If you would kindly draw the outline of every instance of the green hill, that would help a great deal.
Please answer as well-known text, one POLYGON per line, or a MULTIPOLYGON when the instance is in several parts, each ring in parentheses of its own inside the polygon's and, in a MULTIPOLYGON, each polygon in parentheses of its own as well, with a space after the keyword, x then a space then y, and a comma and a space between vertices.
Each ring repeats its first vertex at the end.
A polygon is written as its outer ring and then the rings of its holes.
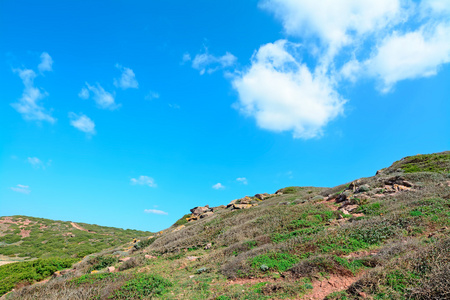
POLYGON ((228 205, 216 207, 197 207, 166 230, 138 242, 104 250, 85 258, 66 271, 56 273, 48 282, 21 288, 7 295, 6 299, 70 299, 71 295, 78 295, 80 299, 147 299, 160 297, 164 299, 436 299, 450 299, 450 151, 435 154, 407 157, 382 170, 372 177, 363 178, 332 188, 288 187, 271 194, 260 194, 231 201, 228 205))

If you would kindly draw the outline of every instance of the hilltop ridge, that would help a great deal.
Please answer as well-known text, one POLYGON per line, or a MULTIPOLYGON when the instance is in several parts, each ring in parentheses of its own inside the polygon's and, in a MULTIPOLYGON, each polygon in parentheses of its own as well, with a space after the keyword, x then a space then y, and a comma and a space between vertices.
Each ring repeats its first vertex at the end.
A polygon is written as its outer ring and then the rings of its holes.
MULTIPOLYGON (((299 187, 286 187, 270 195, 259 194, 234 200, 227 205, 215 207, 196 207, 169 228, 128 244, 112 247, 86 257, 66 270, 55 272, 49 282, 23 287, 17 285, 15 291, 7 295, 6 299, 73 299, 74 295, 80 299, 145 299, 161 297, 167 299, 359 299, 367 298, 386 299, 446 299, 450 295, 450 151, 439 153, 406 157, 379 171, 373 176, 359 179, 331 188, 299 187)), ((0 275, 3 269, 16 264, 0 267, 0 275)))

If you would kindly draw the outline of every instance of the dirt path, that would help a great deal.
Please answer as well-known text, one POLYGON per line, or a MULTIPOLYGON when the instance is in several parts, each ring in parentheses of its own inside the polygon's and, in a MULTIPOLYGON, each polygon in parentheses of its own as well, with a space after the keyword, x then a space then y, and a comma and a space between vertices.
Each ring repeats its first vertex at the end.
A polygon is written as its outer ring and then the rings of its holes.
POLYGON ((322 300, 331 293, 346 290, 349 286, 355 282, 360 278, 361 278, 362 274, 357 275, 359 276, 353 277, 344 276, 336 275, 331 275, 329 279, 327 279, 320 281, 316 281, 312 283, 313 288, 311 293, 302 299, 309 300, 322 300))
POLYGON ((71 225, 75 228, 79 230, 91 233, 96 233, 96 232, 89 230, 88 230, 73 222, 71 222, 71 225))

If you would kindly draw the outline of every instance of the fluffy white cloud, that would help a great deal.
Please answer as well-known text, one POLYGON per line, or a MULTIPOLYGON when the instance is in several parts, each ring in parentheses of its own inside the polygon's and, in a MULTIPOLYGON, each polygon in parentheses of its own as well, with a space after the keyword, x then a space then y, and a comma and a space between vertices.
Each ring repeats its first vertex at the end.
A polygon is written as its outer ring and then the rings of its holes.
POLYGON ((90 135, 92 135, 96 134, 95 128, 95 124, 90 118, 83 114, 78 115, 72 112, 69 113, 69 118, 71 119, 70 124, 81 131, 86 133, 90 135))
POLYGON ((138 83, 135 77, 135 75, 132 69, 123 66, 119 64, 116 64, 116 68, 120 70, 122 73, 120 79, 114 79, 114 85, 123 89, 134 88, 138 88, 138 83))
POLYGON ((13 71, 18 74, 22 81, 24 85, 24 90, 21 97, 17 103, 11 103, 12 107, 21 114, 25 120, 38 121, 46 121, 53 124, 56 120, 47 112, 43 106, 39 104, 39 101, 46 97, 48 94, 45 92, 34 86, 34 80, 37 75, 33 70, 29 69, 14 69, 13 71))
POLYGON ((157 187, 157 185, 154 180, 153 178, 146 176, 143 175, 138 178, 132 178, 131 180, 131 184, 136 185, 145 185, 151 187, 157 187))
POLYGON ((333 55, 342 47, 352 42, 358 37, 384 28, 388 25, 395 24, 402 21, 404 17, 401 0, 371 0, 367 1, 355 0, 345 0, 337 1, 333 0, 311 1, 285 0, 268 0, 260 2, 260 6, 264 9, 271 11, 282 23, 287 34, 304 38, 310 38, 314 39, 318 37, 333 55))
POLYGON ((145 209, 144 212, 147 213, 153 214, 164 215, 168 215, 168 213, 161 210, 153 209, 145 209))
POLYGON ((17 185, 17 186, 9 188, 12 190, 19 193, 25 194, 29 194, 31 191, 29 187, 29 186, 18 184, 17 185))
POLYGON ((217 183, 213 185, 212 188, 217 190, 221 189, 225 189, 225 185, 224 187, 221 183, 217 183))
POLYGON ((247 179, 244 177, 240 177, 235 180, 245 185, 249 184, 248 183, 247 179))
POLYGON ((440 66, 450 62, 450 24, 437 24, 431 28, 425 26, 416 31, 404 33, 395 32, 385 38, 381 41, 372 57, 363 63, 369 75, 380 79, 383 83, 382 92, 388 92, 396 82, 407 79, 411 79, 431 76, 436 74, 440 66))
POLYGON ((52 71, 52 67, 53 61, 51 57, 47 52, 43 52, 40 57, 41 58, 41 62, 38 66, 38 70, 42 73, 45 71, 52 71))
POLYGON ((88 83, 86 81, 86 87, 83 87, 79 93, 78 96, 83 99, 88 99, 90 95, 89 96, 89 91, 93 93, 93 99, 96 103, 99 108, 112 110, 116 109, 120 107, 120 105, 116 104, 115 101, 115 93, 112 93, 105 91, 103 87, 98 83, 97 82, 96 86, 92 86, 88 83))
POLYGON ((238 106, 242 112, 255 118, 258 125, 262 128, 278 132, 285 131, 292 131, 295 138, 309 138, 320 136, 325 125, 343 112, 344 99, 336 92, 331 81, 321 74, 313 74, 306 65, 298 62, 288 50, 297 46, 282 39, 276 42, 264 45, 253 55, 251 67, 233 80, 233 86, 239 94, 239 101, 238 106))
POLYGON ((356 83, 362 77, 373 79, 382 92, 389 92, 398 81, 436 75, 441 66, 450 62, 450 2, 446 0, 423 0, 417 3, 407 0, 344 0, 340 1, 330 0, 317 1, 299 0, 261 0, 260 7, 273 13, 281 22, 286 33, 292 38, 301 40, 302 44, 281 40, 263 45, 252 56, 250 66, 242 71, 236 71, 232 79, 232 84, 239 97, 236 107, 247 115, 255 118, 258 126, 264 129, 280 132, 292 131, 295 138, 310 138, 320 136, 328 123, 343 113, 346 100, 337 92, 350 81, 356 83))
MULTIPOLYGON (((236 63, 237 59, 233 54, 227 52, 222 56, 215 56, 209 53, 207 48, 205 48, 205 52, 197 54, 192 61, 192 68, 199 70, 202 76, 205 72, 210 74, 220 69, 228 68, 232 66, 236 63)), ((183 63, 191 60, 190 54, 186 53, 183 56, 183 63)))

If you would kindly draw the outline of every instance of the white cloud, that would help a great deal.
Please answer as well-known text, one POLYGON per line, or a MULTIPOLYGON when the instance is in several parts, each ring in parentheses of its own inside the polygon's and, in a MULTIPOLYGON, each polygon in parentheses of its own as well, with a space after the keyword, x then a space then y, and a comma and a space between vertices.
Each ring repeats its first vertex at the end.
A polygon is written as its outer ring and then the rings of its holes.
POLYGON ((177 104, 173 104, 169 103, 168 106, 171 108, 176 109, 180 109, 181 107, 177 104))
POLYGON ((153 91, 149 91, 149 92, 145 97, 146 101, 147 100, 159 99, 160 97, 159 93, 153 91))
POLYGON ((14 69, 13 71, 18 74, 22 81, 24 85, 24 90, 21 97, 17 103, 11 103, 12 107, 21 114, 25 120, 36 121, 46 121, 53 124, 57 120, 51 116, 39 102, 48 95, 45 91, 42 91, 34 86, 34 80, 37 75, 33 70, 29 69, 14 69))
POLYGON ((52 67, 53 61, 51 57, 47 52, 43 52, 40 57, 41 58, 41 62, 38 66, 38 69, 40 73, 43 73, 45 71, 52 71, 52 67))
MULTIPOLYGON (((235 71, 231 78, 233 87, 238 93, 239 100, 235 107, 245 114, 255 118, 259 127, 276 132, 292 131, 294 136, 300 138, 319 137, 328 123, 343 113, 346 100, 337 92, 350 82, 355 83, 362 78, 371 78, 382 92, 389 92, 396 83, 403 80, 427 77, 437 74, 442 65, 450 63, 450 0, 424 0, 417 2, 406 0, 344 0, 340 1, 330 0, 315 1, 301 0, 260 0, 260 7, 272 13, 280 20, 287 35, 294 40, 300 40, 302 44, 281 40, 263 45, 252 56, 250 66, 242 71, 235 71)), ((201 63, 208 60, 207 52, 199 58, 197 66, 204 73, 205 67, 201 68, 201 63)))
POLYGON ((31 164, 33 167, 37 168, 41 168, 45 169, 45 165, 39 158, 35 157, 28 157, 27 160, 27 162, 31 164))
POLYGON ((9 188, 12 190, 16 192, 26 194, 28 194, 32 191, 29 188, 29 186, 18 184, 17 185, 17 186, 9 188))
POLYGON ((103 87, 98 83, 94 86, 89 85, 86 81, 86 87, 83 87, 79 93, 78 96, 83 99, 88 99, 90 90, 93 94, 93 99, 96 103, 99 108, 112 110, 116 109, 121 106, 115 103, 115 93, 112 93, 105 91, 103 87))
POLYGON ((153 178, 147 176, 143 176, 143 175, 136 179, 134 178, 131 179, 131 184, 136 185, 146 185, 150 187, 157 187, 157 185, 154 180, 153 178))
MULTIPOLYGON (((202 76, 205 72, 210 74, 218 70, 230 67, 236 64, 237 58, 231 53, 227 52, 222 56, 215 56, 209 53, 207 48, 205 48, 205 52, 196 55, 192 61, 192 68, 199 70, 202 76)), ((190 54, 183 54, 183 62, 190 61, 191 59, 190 54)))
POLYGON ((233 86, 239 94, 238 108, 244 113, 255 118, 258 126, 275 132, 292 131, 295 138, 309 138, 320 136, 325 125, 342 113, 345 101, 335 90, 331 80, 320 74, 313 74, 306 65, 299 62, 288 52, 290 48, 294 48, 297 46, 284 40, 263 45, 253 56, 251 67, 233 80, 233 86))
POLYGON ((83 87, 78 94, 78 97, 82 99, 86 99, 85 100, 89 98, 90 94, 89 96, 89 90, 85 87, 83 87))
POLYGON ((147 213, 153 214, 164 215, 168 215, 168 213, 161 210, 153 209, 145 209, 144 212, 147 213))
POLYGON ((240 178, 236 178, 236 182, 237 181, 245 185, 249 184, 248 183, 247 179, 244 177, 238 177, 240 178))
POLYGON ((90 118, 83 114, 78 115, 72 112, 69 113, 69 118, 71 119, 70 124, 81 131, 87 133, 88 135, 92 135, 96 134, 95 125, 95 124, 90 118))
POLYGON ((120 79, 114 79, 114 85, 123 89, 134 88, 138 88, 138 83, 135 77, 135 75, 132 69, 123 66, 119 64, 116 64, 116 68, 120 70, 122 73, 120 79))
POLYGON ((269 11, 273 12, 277 19, 281 21, 287 34, 294 36, 305 38, 319 38, 323 46, 325 46, 332 57, 342 46, 348 45, 353 42, 359 37, 400 22, 404 19, 404 12, 402 9, 402 0, 371 0, 367 1, 355 0, 345 0, 337 1, 333 0, 311 1, 283 0, 268 0, 260 2, 260 7, 269 11))
POLYGON ((217 190, 221 189, 225 189, 225 185, 224 187, 221 183, 217 183, 213 185, 212 188, 217 190))
POLYGON ((191 61, 191 57, 189 53, 184 53, 182 57, 182 64, 187 63, 185 62, 191 61))
POLYGON ((378 78, 383 82, 382 92, 388 92, 396 82, 407 79, 411 79, 436 75, 440 66, 450 62, 450 24, 437 24, 431 28, 423 27, 416 31, 404 33, 395 32, 383 39, 378 46, 376 51, 371 58, 364 62, 364 66, 367 70, 368 75, 378 78))

